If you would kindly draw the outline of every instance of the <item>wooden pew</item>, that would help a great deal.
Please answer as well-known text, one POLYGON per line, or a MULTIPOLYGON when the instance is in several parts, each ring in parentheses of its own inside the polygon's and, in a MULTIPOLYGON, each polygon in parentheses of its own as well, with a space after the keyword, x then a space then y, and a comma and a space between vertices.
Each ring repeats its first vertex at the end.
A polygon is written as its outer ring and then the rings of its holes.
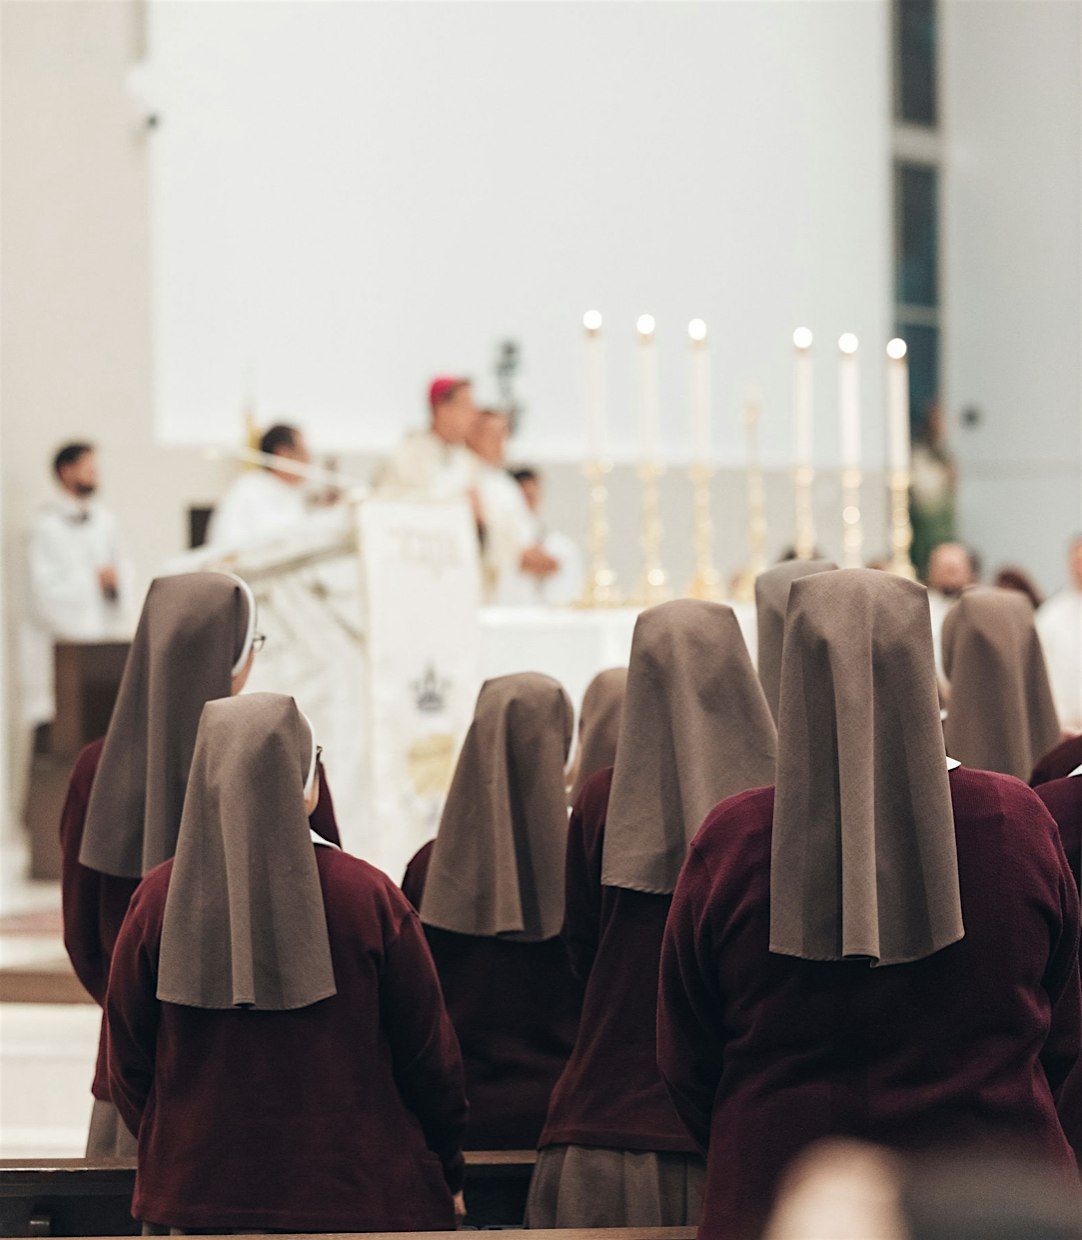
MULTIPOLYGON (((132 1163, 66 1159, 44 1160, 0 1160, 0 1236, 113 1236, 138 1234, 139 1227, 129 1214, 135 1171, 132 1163)), ((467 1151, 465 1193, 470 1214, 467 1224, 477 1227, 515 1227, 522 1223, 529 1184, 536 1156, 534 1151, 467 1151)))

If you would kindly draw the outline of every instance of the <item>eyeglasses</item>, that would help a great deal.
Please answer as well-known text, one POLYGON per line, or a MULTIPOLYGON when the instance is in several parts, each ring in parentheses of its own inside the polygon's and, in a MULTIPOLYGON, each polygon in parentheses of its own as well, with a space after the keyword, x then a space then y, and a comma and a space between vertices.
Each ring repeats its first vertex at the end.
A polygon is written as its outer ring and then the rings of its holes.
POLYGON ((265 633, 257 633, 253 636, 251 649, 253 653, 257 653, 262 650, 265 645, 267 639, 265 633))

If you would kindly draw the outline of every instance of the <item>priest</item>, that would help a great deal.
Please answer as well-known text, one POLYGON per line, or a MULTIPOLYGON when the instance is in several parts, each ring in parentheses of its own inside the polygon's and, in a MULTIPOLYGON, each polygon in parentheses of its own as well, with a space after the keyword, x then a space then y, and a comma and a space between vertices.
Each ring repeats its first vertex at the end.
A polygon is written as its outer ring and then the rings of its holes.
POLYGON ((1066 731, 1082 733, 1082 533, 1071 542, 1068 559, 1069 579, 1067 586, 1043 604, 1037 614, 1037 626, 1044 652, 1061 727, 1066 731))

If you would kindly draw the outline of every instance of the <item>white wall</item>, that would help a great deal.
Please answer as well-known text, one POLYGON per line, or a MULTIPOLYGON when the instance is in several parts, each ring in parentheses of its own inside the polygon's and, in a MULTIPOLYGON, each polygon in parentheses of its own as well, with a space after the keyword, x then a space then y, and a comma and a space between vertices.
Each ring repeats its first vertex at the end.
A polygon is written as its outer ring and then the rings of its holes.
POLYGON ((953 439, 961 464, 960 516, 964 535, 986 554, 991 566, 1011 561, 1031 567, 1047 589, 1063 583, 1067 538, 1082 528, 1082 5, 1076 0, 954 0, 942 6, 946 126, 949 140, 944 209, 944 259, 947 299, 946 379, 953 439), (955 421, 967 405, 981 410, 980 424, 969 430, 955 421))
POLYGON ((151 0, 149 90, 162 124, 151 140, 157 418, 169 442, 231 441, 249 373, 263 410, 294 412, 323 444, 372 450, 388 447, 422 415, 422 386, 433 372, 488 373, 498 339, 515 337, 524 350, 525 450, 558 459, 581 459, 587 449, 579 386, 582 311, 595 306, 607 317, 613 447, 618 456, 635 454, 634 321, 646 309, 659 320, 666 448, 677 459, 689 450, 685 324, 694 315, 708 320, 717 352, 718 445, 723 460, 741 459, 737 410, 746 379, 759 378, 766 392, 765 454, 778 463, 791 460, 788 396, 789 338, 796 324, 810 324, 822 343, 818 453, 826 463, 837 459, 833 372, 836 337, 851 329, 866 341, 867 458, 881 461, 880 360, 889 331, 887 11, 882 0, 706 3, 551 3, 193 4, 151 0))

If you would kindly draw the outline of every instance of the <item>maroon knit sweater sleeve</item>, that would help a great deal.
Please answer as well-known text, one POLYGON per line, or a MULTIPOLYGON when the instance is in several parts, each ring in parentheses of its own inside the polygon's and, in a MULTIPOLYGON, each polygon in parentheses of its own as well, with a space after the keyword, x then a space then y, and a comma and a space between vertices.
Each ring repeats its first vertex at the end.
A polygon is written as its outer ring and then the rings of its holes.
POLYGON ((704 1155, 709 1144, 713 1104, 724 1066, 723 1003, 717 991, 717 970, 713 960, 713 946, 709 913, 711 886, 709 873, 693 843, 675 889, 664 936, 660 966, 657 1045, 659 1070, 678 1114, 704 1155))
POLYGON ((417 915, 410 909, 400 923, 396 937, 386 945, 381 994, 383 1026, 389 1031, 396 1083, 407 1106, 417 1116, 430 1149, 440 1157, 449 1189, 454 1193, 461 1189, 464 1176, 464 1161, 461 1150, 468 1117, 463 1066, 458 1041, 445 1006, 434 963, 417 915))
POLYGON ((157 1041, 161 1007, 156 995, 158 943, 146 916, 148 900, 162 902, 172 865, 170 860, 149 873, 133 897, 115 946, 105 1007, 108 1026, 108 1062, 110 1095, 127 1127, 137 1136, 154 1078, 157 1041))
POLYGON ((565 917, 563 934, 575 976, 584 983, 589 976, 598 946, 602 908, 602 861, 605 819, 613 769, 607 768, 591 776, 583 786, 570 815, 565 869, 565 917))
POLYGON ((1049 817, 1049 835, 1059 861, 1058 895, 1059 899, 1059 924, 1052 929, 1051 948, 1043 985, 1052 1005, 1050 1027, 1040 1059, 1054 1096, 1057 1095, 1079 1056, 1082 1045, 1082 1000, 1078 954, 1080 926, 1080 914, 1078 890, 1055 824, 1049 817))

